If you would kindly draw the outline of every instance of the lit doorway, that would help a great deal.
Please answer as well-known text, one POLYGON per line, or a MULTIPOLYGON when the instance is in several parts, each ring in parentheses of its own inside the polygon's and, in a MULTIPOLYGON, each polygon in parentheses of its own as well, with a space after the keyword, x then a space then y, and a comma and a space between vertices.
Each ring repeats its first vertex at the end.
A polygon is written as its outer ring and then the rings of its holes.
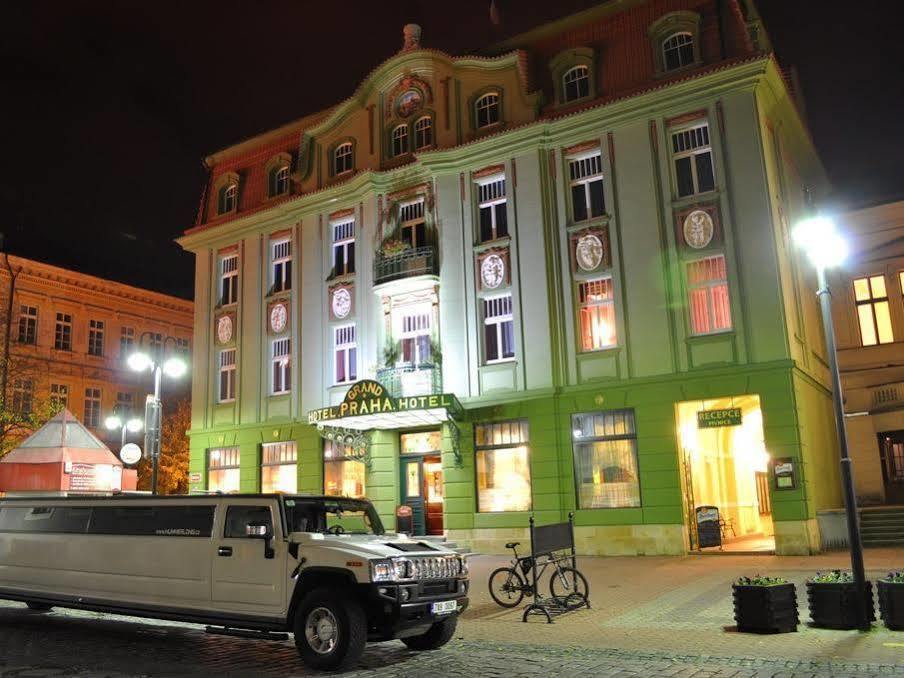
POLYGON ((683 490, 691 550, 710 551, 773 552, 775 545, 768 477, 769 455, 765 447, 759 395, 739 396, 678 403, 676 407, 678 423, 683 490), (698 528, 698 518, 710 520, 698 528))
POLYGON ((444 489, 441 456, 441 431, 426 431, 413 433, 404 433, 400 435, 400 502, 412 508, 413 531, 415 535, 442 535, 444 531, 443 519, 444 501, 444 489))

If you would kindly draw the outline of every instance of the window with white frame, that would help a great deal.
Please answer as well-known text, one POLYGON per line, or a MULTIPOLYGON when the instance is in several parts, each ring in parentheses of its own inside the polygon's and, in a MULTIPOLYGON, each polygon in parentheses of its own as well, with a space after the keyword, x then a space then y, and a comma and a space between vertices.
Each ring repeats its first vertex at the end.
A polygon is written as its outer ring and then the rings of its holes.
POLYGON ((271 356, 272 369, 271 390, 272 394, 281 394, 288 393, 291 388, 290 338, 282 338, 272 341, 271 356))
POLYGON ((333 276, 340 276, 355 273, 355 223, 354 218, 344 220, 332 222, 333 246, 333 276))
POLYGON ((493 363, 513 359, 515 354, 514 345, 514 330, 511 294, 483 299, 484 319, 484 354, 486 363, 493 363))
POLYGON ((573 67, 566 72, 563 77, 563 88, 564 102, 569 102, 589 96, 590 90, 589 83, 590 85, 589 67, 582 65, 573 67))
POLYGON ((582 350, 586 352, 614 347, 617 343, 617 338, 612 277, 603 277, 585 281, 578 283, 581 339, 582 350))
POLYGON ((50 390, 50 399, 51 407, 55 410, 59 410, 64 408, 68 408, 69 402, 69 386, 65 384, 51 383, 50 390))
POLYGON ((298 467, 297 462, 297 446, 295 441, 287 442, 263 443, 261 451, 261 492, 266 494, 273 493, 296 494, 297 490, 298 467))
POLYGON ((420 198, 417 200, 400 205, 399 219, 401 238, 413 248, 423 247, 427 245, 427 236, 424 203, 424 199, 420 198))
POLYGON ((353 169, 353 144, 350 142, 345 142, 336 147, 333 153, 333 174, 338 175, 353 169))
POLYGON ((55 335, 54 348, 60 350, 72 351, 72 317, 69 313, 56 313, 55 335))
POLYGON ((676 189, 678 197, 683 197, 711 191, 715 189, 715 181, 713 160, 708 123, 704 123, 685 129, 671 132, 676 189))
POLYGON ((861 345, 868 346, 879 344, 892 343, 894 339, 886 283, 884 275, 874 275, 853 280, 853 285, 861 339, 861 345))
POLYGON ((271 243, 271 261, 272 283, 271 292, 277 292, 290 290, 292 285, 292 250, 290 238, 282 238, 271 243))
POLYGON ((503 237, 508 235, 507 222, 507 212, 506 183, 504 175, 499 175, 480 180, 477 184, 479 217, 480 241, 485 242, 503 237))
POLYGON ((226 305, 238 303, 238 254, 227 255, 222 257, 220 263, 221 288, 220 305, 226 305))
POLYGON ((207 492, 237 493, 240 491, 240 447, 228 447, 226 448, 215 448, 208 450, 207 471, 207 492))
POLYGON ((103 356, 104 338, 104 321, 91 319, 89 323, 88 354, 94 356, 103 356))
POLYGON ((237 184, 231 183, 222 187, 219 192, 218 201, 218 214, 225 214, 234 210, 236 206, 237 190, 237 184))
POLYGON ((101 400, 101 388, 85 388, 84 417, 84 424, 90 428, 98 429, 100 424, 101 400))
POLYGON ((268 184, 269 196, 273 197, 286 194, 289 188, 289 175, 290 171, 288 165, 274 167, 269 171, 268 184))
POLYGON ((236 349, 232 348, 219 351, 219 402, 230 402, 235 399, 236 377, 236 349))
POLYGON ((324 494, 332 496, 365 497, 366 467, 359 457, 354 455, 349 447, 330 440, 323 440, 324 479, 324 494))
POLYGON ((417 120, 414 127, 415 133, 415 149, 421 149, 426 148, 433 145, 433 133, 432 120, 428 115, 417 120))
POLYGON ((432 312, 431 307, 420 307, 422 308, 407 310, 401 317, 400 339, 401 345, 401 361, 405 364, 416 366, 431 362, 432 312))
POLYGON ((28 415, 32 412, 34 392, 34 381, 31 379, 21 378, 13 379, 12 398, 12 411, 22 415, 28 415))
POLYGON ((133 351, 135 343, 135 329, 132 327, 122 326, 120 336, 120 357, 125 360, 133 351))
POLYGON ((664 70, 669 71, 681 68, 690 65, 694 63, 694 47, 692 34, 688 32, 680 32, 672 35, 665 39, 662 44, 663 60, 664 70))
POLYGON ((402 124, 394 128, 392 132, 392 153, 393 157, 402 155, 408 152, 408 124, 402 124))
POLYGON ((484 94, 475 101, 475 122, 478 129, 490 126, 500 121, 500 104, 498 92, 484 94))
POLYGON ((529 511, 532 505, 531 478, 529 458, 529 425, 525 419, 507 422, 475 425, 475 457, 477 476, 478 512, 529 511))
POLYGON ((356 325, 352 324, 334 328, 334 346, 335 384, 351 383, 357 379, 357 359, 356 325))
POLYGON ((641 507, 641 501, 637 452, 637 439, 633 409, 627 409, 577 414, 572 417, 574 465, 578 507, 582 509, 641 507))
POLYGON ((600 150, 570 157, 568 159, 573 221, 579 222, 598 217, 603 216, 605 212, 602 160, 600 150))
POLYGON ((21 305, 18 323, 18 340, 19 344, 35 345, 37 337, 37 325, 38 311, 36 307, 27 305, 21 305))
POLYGON ((686 265, 692 335, 702 335, 730 330, 732 326, 729 289, 727 279, 726 261, 724 255, 716 255, 688 262, 686 265))

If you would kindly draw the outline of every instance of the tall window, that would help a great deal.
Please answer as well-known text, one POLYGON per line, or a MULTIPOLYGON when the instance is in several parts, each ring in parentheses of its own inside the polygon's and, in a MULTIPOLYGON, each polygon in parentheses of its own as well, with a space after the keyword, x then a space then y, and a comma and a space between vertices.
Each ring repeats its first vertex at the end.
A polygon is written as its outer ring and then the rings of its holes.
POLYGON ((148 347, 155 353, 159 351, 163 346, 163 337, 162 333, 151 332, 147 333, 148 339, 148 347))
POLYGON ((84 418, 84 422, 87 427, 96 429, 99 428, 100 422, 101 400, 101 390, 98 388, 85 388, 84 418))
POLYGON ((415 149, 422 149, 433 145, 433 135, 432 120, 428 115, 417 120, 415 124, 415 149))
POLYGON ((586 66, 576 66, 566 72, 563 78, 563 85, 564 101, 568 102, 589 96, 590 91, 589 86, 589 68, 586 66))
POLYGON ((288 393, 291 388, 290 340, 289 338, 283 338, 272 341, 272 354, 271 358, 272 368, 272 376, 271 385, 273 394, 281 394, 288 393))
POLYGON ((399 156, 408 152, 408 128, 407 124, 402 124, 393 129, 392 134, 392 148, 393 156, 399 156))
POLYGON ((698 335, 726 331, 732 328, 729 291, 727 280, 726 262, 723 254, 693 261, 686 263, 692 334, 698 335))
POLYGON ((324 458, 324 494, 334 496, 365 497, 365 464, 351 454, 349 448, 329 440, 324 440, 323 454, 324 458))
POLYGON ((126 360, 134 348, 135 342, 135 329, 132 327, 121 326, 120 345, 120 357, 126 360))
POLYGON ((480 241, 484 242, 503 237, 508 235, 507 220, 506 182, 504 176, 497 176, 478 183, 479 222, 480 228, 480 241))
POLYGON ((292 285, 292 256, 291 239, 287 238, 271 242, 271 248, 272 292, 277 292, 290 290, 292 285))
POLYGON ((72 318, 70 314, 62 313, 56 313, 55 336, 54 345, 54 349, 72 351, 72 318))
POLYGON ((176 351, 179 355, 187 357, 190 352, 190 340, 187 338, 176 338, 176 351))
POLYGON ((221 188, 219 192, 218 201, 218 214, 225 214, 234 210, 236 206, 237 190, 237 184, 231 183, 221 188))
POLYGON ((68 408, 69 402, 69 386, 65 384, 52 383, 50 389, 50 403, 54 410, 68 408))
POLYGON ((893 342, 894 340, 890 315, 890 311, 884 275, 878 275, 853 280, 853 284, 861 337, 862 346, 868 346, 893 342))
POLYGON ((283 166, 275 167, 269 171, 268 184, 269 196, 272 197, 282 195, 288 192, 289 184, 289 167, 284 165, 283 166))
POLYGON ((236 376, 236 350, 233 348, 220 351, 219 356, 219 402, 232 402, 235 398, 236 376))
POLYGON ((234 493, 240 492, 240 455, 238 447, 228 447, 226 448, 216 448, 208 450, 207 489, 211 492, 234 493))
POLYGON ((91 319, 89 323, 88 354, 94 356, 103 356, 104 338, 104 321, 91 319))
POLYGON ((572 204, 573 221, 578 222, 604 215, 605 210, 602 163, 600 151, 595 151, 589 154, 575 157, 568 159, 572 204))
POLYGON ((531 509, 531 477, 529 463, 529 429, 527 420, 519 420, 507 422, 475 425, 475 449, 477 477, 478 512, 527 511, 531 509))
POLYGON ((682 197, 711 191, 715 189, 715 182, 713 161, 708 124, 704 124, 672 133, 672 147, 677 195, 682 197))
POLYGON ((35 345, 37 334, 37 316, 38 312, 36 307, 25 305, 21 305, 18 323, 18 342, 21 344, 35 345))
POLYGON ((13 380, 12 397, 12 410, 21 415, 28 415, 32 412, 34 391, 34 383, 32 379, 17 378, 13 380))
POLYGON ((353 169, 353 146, 351 142, 347 142, 336 147, 333 154, 333 171, 334 175, 338 175, 353 169))
POLYGON ((417 200, 400 206, 400 229, 402 240, 406 242, 413 248, 425 247, 427 243, 427 237, 424 207, 424 200, 421 198, 417 200))
POLYGON ((351 383, 357 379, 357 361, 356 326, 352 324, 334 328, 334 350, 335 372, 335 384, 351 383))
POLYGON ((261 493, 278 493, 293 494, 297 493, 297 479, 298 475, 297 456, 297 446, 295 442, 262 443, 261 466, 261 493))
POLYGON ((693 36, 688 31, 674 34, 663 41, 662 45, 663 55, 663 63, 666 71, 674 70, 694 63, 694 53, 693 36))
POLYGON ((582 351, 591 351, 614 347, 617 343, 613 287, 611 276, 578 283, 579 295, 582 351))
POLYGON ((572 419, 574 463, 578 508, 620 508, 641 506, 634 411, 629 409, 574 415, 572 419))
POLYGON ((117 392, 116 399, 116 403, 114 407, 114 413, 123 417, 130 417, 134 410, 134 397, 132 393, 128 392, 117 392))
POLYGON ((498 362, 514 358, 514 332, 511 293, 501 296, 483 299, 484 315, 484 339, 485 363, 491 363, 498 362))
POLYGON ((221 296, 220 301, 221 305, 227 305, 237 303, 238 299, 238 255, 227 255, 222 258, 220 263, 221 287, 221 296))
POLYGON ((407 313, 402 316, 401 339, 401 359, 404 364, 417 366, 431 361, 431 337, 432 333, 431 322, 432 311, 427 308, 407 313))
POLYGON ((339 276, 355 273, 355 223, 354 218, 340 222, 332 223, 333 237, 333 276, 339 276))
POLYGON ((477 128, 481 128, 489 126, 499 122, 500 118, 499 95, 496 93, 487 93, 475 101, 475 119, 477 128))

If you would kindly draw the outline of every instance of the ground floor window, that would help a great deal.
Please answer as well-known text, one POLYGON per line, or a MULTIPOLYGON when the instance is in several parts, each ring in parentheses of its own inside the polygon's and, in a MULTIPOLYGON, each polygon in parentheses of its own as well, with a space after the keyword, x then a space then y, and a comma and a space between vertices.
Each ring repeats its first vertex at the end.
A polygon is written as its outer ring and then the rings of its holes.
POLYGON ((297 447, 295 442, 280 442, 262 444, 261 471, 261 492, 266 493, 278 493, 293 494, 297 493, 297 478, 298 474, 297 459, 297 447))
POLYGON ((236 493, 240 492, 240 460, 238 447, 228 447, 224 448, 213 448, 208 451, 208 465, 207 472, 208 478, 207 489, 211 492, 236 493))
POLYGON ((528 422, 524 420, 475 425, 475 450, 477 473, 478 512, 526 511, 531 509, 531 480, 529 464, 529 432, 528 422))
POLYGON ((357 498, 365 497, 365 474, 366 470, 363 462, 353 457, 348 447, 329 440, 324 440, 324 494, 334 496, 345 496, 357 498))
POLYGON ((613 508, 636 507, 641 506, 636 434, 633 410, 615 410, 574 415, 572 419, 574 460, 577 491, 578 508, 613 508))

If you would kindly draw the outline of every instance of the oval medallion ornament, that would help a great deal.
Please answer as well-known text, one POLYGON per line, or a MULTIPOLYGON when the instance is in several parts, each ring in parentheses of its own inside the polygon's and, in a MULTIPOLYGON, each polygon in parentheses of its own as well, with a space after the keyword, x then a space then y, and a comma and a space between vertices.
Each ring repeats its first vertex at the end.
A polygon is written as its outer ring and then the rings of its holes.
POLYGON ((350 313, 352 301, 350 291, 346 288, 342 287, 335 290, 332 299, 332 307, 333 313, 336 318, 344 318, 350 313))
POLYGON ((600 265, 602 261, 604 252, 601 239, 596 234, 586 234, 578 239, 575 249, 575 254, 577 263, 580 268, 585 271, 592 271, 597 269, 600 265))
POLYGON ((706 211, 700 210, 694 210, 685 217, 683 224, 683 232, 686 243, 691 247, 695 249, 701 249, 709 245, 712 240, 714 232, 714 226, 712 218, 706 211))
POLYGON ((399 96, 396 108, 399 116, 403 118, 407 118, 413 113, 420 108, 423 99, 419 91, 411 89, 403 93, 399 96))
POLYGON ((220 317, 217 323, 217 337, 221 344, 227 343, 231 340, 233 332, 233 323, 231 318, 229 315, 220 317))
POLYGON ((283 303, 279 303, 272 306, 270 312, 270 326, 273 333, 280 333, 286 328, 288 316, 288 312, 286 307, 283 303))
POLYGON ((502 284, 505 274, 505 263, 501 256, 497 254, 491 254, 484 258, 481 264, 481 277, 484 287, 490 289, 494 289, 498 287, 502 284))

